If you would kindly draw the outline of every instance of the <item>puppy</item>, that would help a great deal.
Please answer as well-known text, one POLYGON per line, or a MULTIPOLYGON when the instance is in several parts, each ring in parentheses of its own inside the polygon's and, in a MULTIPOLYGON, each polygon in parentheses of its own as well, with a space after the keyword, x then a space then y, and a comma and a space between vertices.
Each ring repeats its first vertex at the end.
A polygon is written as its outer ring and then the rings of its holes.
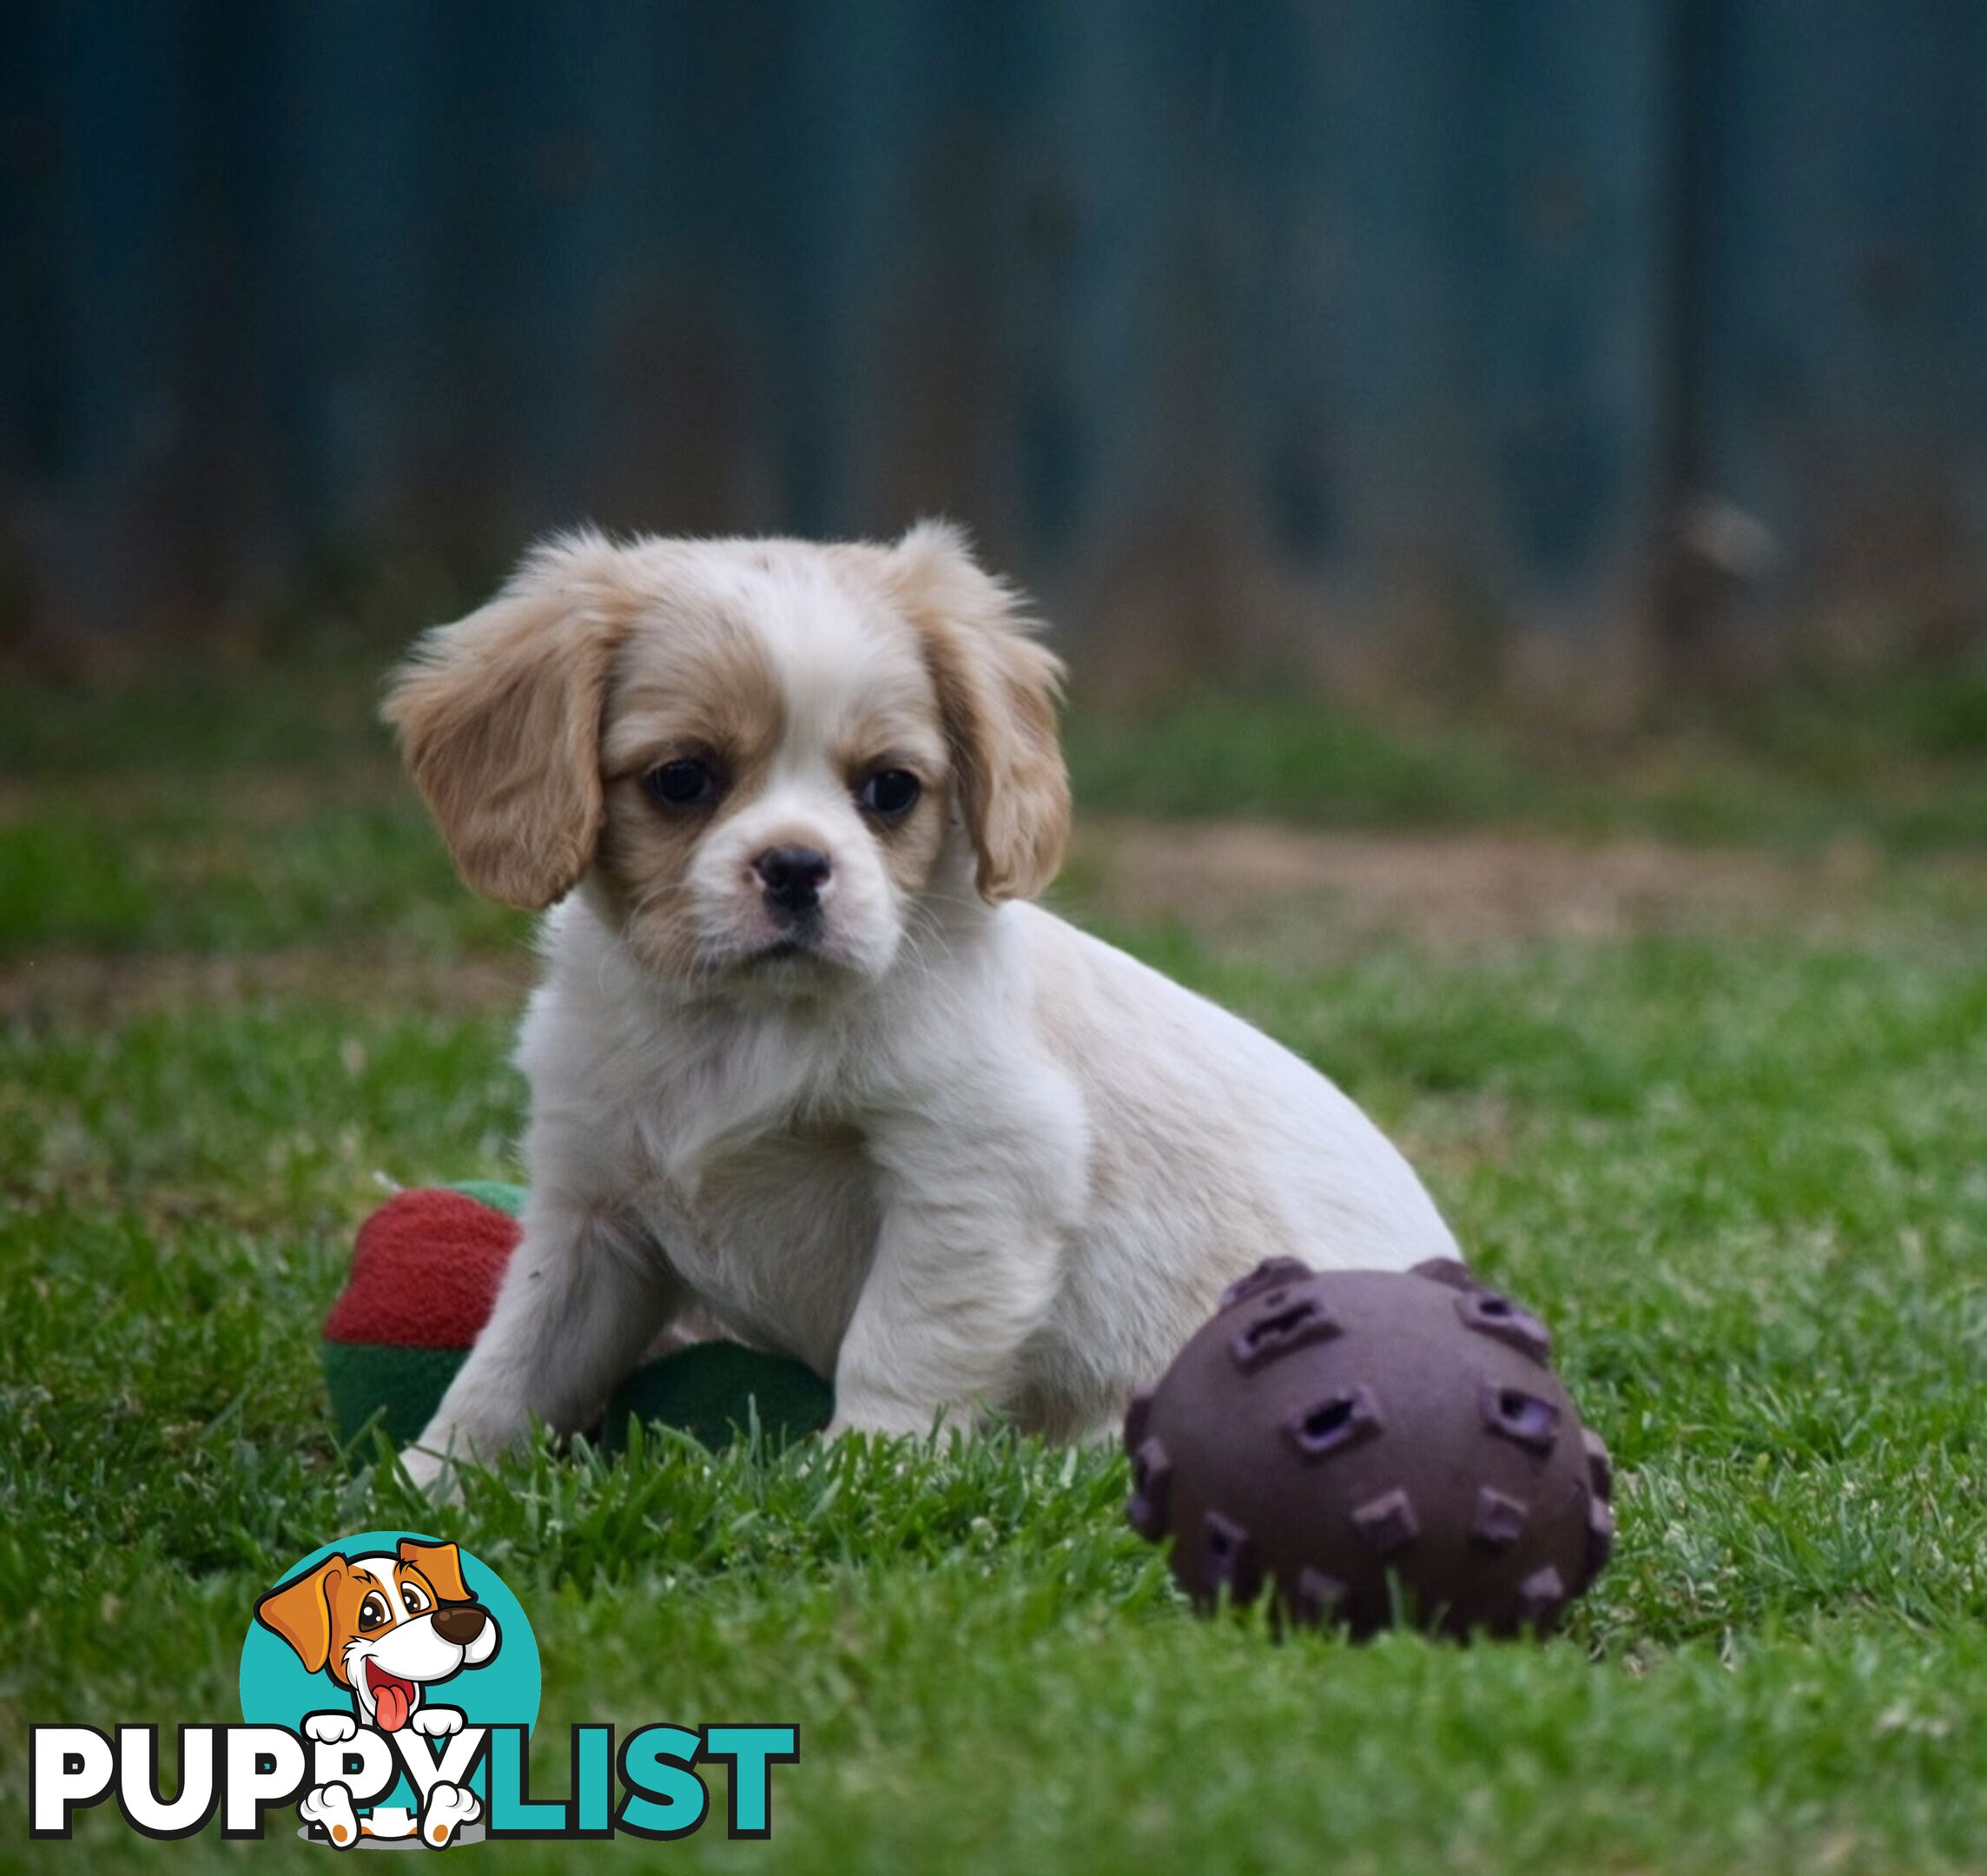
POLYGON ((1275 1253, 1324 1266, 1402 1266, 1458 1252, 1429 1197, 1396 1151, 1337 1087, 1250 1026, 1031 903, 1059 868, 1071 811, 1055 718, 1062 666, 1036 639, 1018 594, 980 568, 955 530, 924 523, 892 545, 566 536, 536 551, 491 604, 426 636, 393 683, 385 710, 465 881, 507 905, 545 908, 543 972, 516 1054, 531 1089, 525 1233, 488 1324, 423 1436, 411 1470, 432 1479, 451 1455, 497 1456, 538 1416, 558 1430, 579 1426, 664 1324, 698 1304, 747 1343, 795 1357, 835 1383, 831 1430, 921 1431, 991 1414, 1058 1440, 1106 1429, 1139 1383, 1159 1373, 1233 1278, 1275 1253))
MULTIPOLYGON (((353 1738, 361 1725, 387 1734, 406 1727, 431 1738, 446 1738, 465 1724, 460 1708, 426 1702, 426 1688, 493 1659, 501 1641, 497 1623, 464 1582, 458 1546, 402 1539, 395 1552, 333 1556, 265 1595, 256 1605, 256 1619, 288 1644, 309 1673, 324 1675, 351 1694, 351 1710, 331 1709, 306 1715, 303 1731, 314 1741, 335 1744, 353 1738)), ((348 1787, 334 1783, 307 1792, 300 1807, 307 1821, 341 1849, 364 1839, 419 1835, 438 1846, 480 1813, 480 1800, 463 1787, 438 1780, 425 1794, 418 1823, 398 1810, 377 1811, 364 1820, 355 1815, 348 1787)))

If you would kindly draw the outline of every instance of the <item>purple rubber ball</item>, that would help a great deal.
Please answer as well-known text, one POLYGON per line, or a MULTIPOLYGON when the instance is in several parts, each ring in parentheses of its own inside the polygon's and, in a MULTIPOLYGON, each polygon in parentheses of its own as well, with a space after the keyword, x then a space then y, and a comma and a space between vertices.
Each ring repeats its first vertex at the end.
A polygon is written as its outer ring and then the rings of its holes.
POLYGON ((1158 1384, 1135 1397, 1124 1430, 1135 1481, 1129 1520, 1149 1540, 1171 1539, 1173 1573, 1201 1608, 1271 1595, 1279 1622, 1340 1625, 1362 1636, 1403 1621, 1448 1635, 1545 1633, 1606 1564, 1614 1539, 1609 1458, 1550 1367, 1551 1340, 1539 1319, 1449 1260, 1404 1272, 1319 1272, 1279 1258, 1237 1283, 1158 1384))

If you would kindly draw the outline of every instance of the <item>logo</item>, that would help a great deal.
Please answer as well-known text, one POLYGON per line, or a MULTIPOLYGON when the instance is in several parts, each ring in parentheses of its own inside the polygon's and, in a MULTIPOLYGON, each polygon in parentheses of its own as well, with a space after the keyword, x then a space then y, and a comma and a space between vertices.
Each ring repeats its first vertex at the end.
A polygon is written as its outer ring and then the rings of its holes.
POLYGON ((155 1726, 32 1726, 30 1833, 36 1840, 70 1838, 76 1812, 113 1799, 129 1826, 154 1839, 186 1838, 217 1824, 224 1839, 261 1839, 267 1813, 294 1806, 298 1835, 329 1848, 450 1847, 484 1840, 687 1836, 705 1823, 710 1795, 697 1767, 714 1760, 728 1767, 728 1834, 757 1839, 771 1835, 771 1768, 799 1759, 793 1725, 641 1725, 617 1741, 611 1724, 571 1727, 569 1797, 532 1796, 526 1786, 527 1747, 540 1703, 540 1655, 525 1609, 495 1572, 451 1540, 415 1533, 372 1530, 326 1544, 293 1565, 254 1605, 240 1661, 241 1725, 180 1724, 175 1795, 155 1726))
POLYGON ((360 1841, 419 1840, 435 1848, 481 1837, 486 1795, 485 1754, 463 1751, 493 1727, 530 1729, 538 1716, 540 1675, 537 1648, 523 1609, 498 1576, 452 1543, 377 1531, 350 1538, 307 1556, 257 1602, 241 1655, 241 1691, 244 1721, 286 1727, 315 1745, 343 1748, 339 1776, 307 1789, 299 1805, 307 1835, 343 1848, 360 1841), (383 1800, 361 1816, 358 1794, 374 1790, 390 1764, 399 1774, 383 1800))

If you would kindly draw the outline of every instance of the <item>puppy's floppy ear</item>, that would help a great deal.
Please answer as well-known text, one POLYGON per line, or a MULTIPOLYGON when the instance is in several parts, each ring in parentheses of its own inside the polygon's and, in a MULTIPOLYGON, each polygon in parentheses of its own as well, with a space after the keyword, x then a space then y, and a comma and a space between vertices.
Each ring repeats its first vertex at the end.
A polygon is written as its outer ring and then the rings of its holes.
POLYGON ((474 1600, 472 1591, 466 1586, 461 1570, 459 1547, 453 1542, 431 1543, 412 1539, 401 1539, 396 1549, 399 1561, 419 1569, 431 1582, 439 1597, 446 1602, 466 1602, 474 1600))
POLYGON ((1019 593, 978 566, 960 531, 947 524, 927 520, 913 527, 888 555, 889 584, 921 635, 956 775, 961 808, 976 854, 978 889, 988 902, 1033 896, 1047 885, 1060 864, 1071 819, 1070 790, 1056 723, 1064 670, 1061 661, 1032 637, 1035 627, 1019 593))
POLYGON ((533 551, 496 599, 460 621, 430 631, 393 679, 382 714, 399 731, 407 763, 465 881, 476 890, 506 904, 535 909, 551 904, 575 885, 592 857, 604 813, 599 764, 600 724, 612 655, 630 618, 634 604, 620 575, 620 551, 598 534, 586 532, 555 539, 533 551))
POLYGON ((331 1595, 349 1571, 346 1556, 334 1554, 310 1571, 267 1594, 256 1605, 255 1618, 288 1644, 309 1673, 320 1673, 329 1661, 332 1637, 331 1595))

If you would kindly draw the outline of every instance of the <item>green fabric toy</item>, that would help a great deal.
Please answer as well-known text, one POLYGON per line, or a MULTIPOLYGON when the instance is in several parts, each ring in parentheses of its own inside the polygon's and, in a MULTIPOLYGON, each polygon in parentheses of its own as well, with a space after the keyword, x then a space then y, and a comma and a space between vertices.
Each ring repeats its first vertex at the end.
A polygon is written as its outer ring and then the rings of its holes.
MULTIPOLYGON (((347 1443, 375 1420, 400 1445, 419 1437, 487 1318, 518 1239, 525 1189, 492 1181, 400 1192, 367 1219, 359 1232, 351 1278, 327 1318, 324 1333, 325 1369, 334 1421, 347 1443)), ((683 1430, 714 1449, 749 1426, 754 1410, 764 1435, 776 1442, 799 1437, 824 1427, 834 1410, 831 1385, 802 1364, 724 1340, 689 1344, 643 1364, 617 1389, 594 1435, 611 1451, 624 1449, 630 1418, 683 1430)))

